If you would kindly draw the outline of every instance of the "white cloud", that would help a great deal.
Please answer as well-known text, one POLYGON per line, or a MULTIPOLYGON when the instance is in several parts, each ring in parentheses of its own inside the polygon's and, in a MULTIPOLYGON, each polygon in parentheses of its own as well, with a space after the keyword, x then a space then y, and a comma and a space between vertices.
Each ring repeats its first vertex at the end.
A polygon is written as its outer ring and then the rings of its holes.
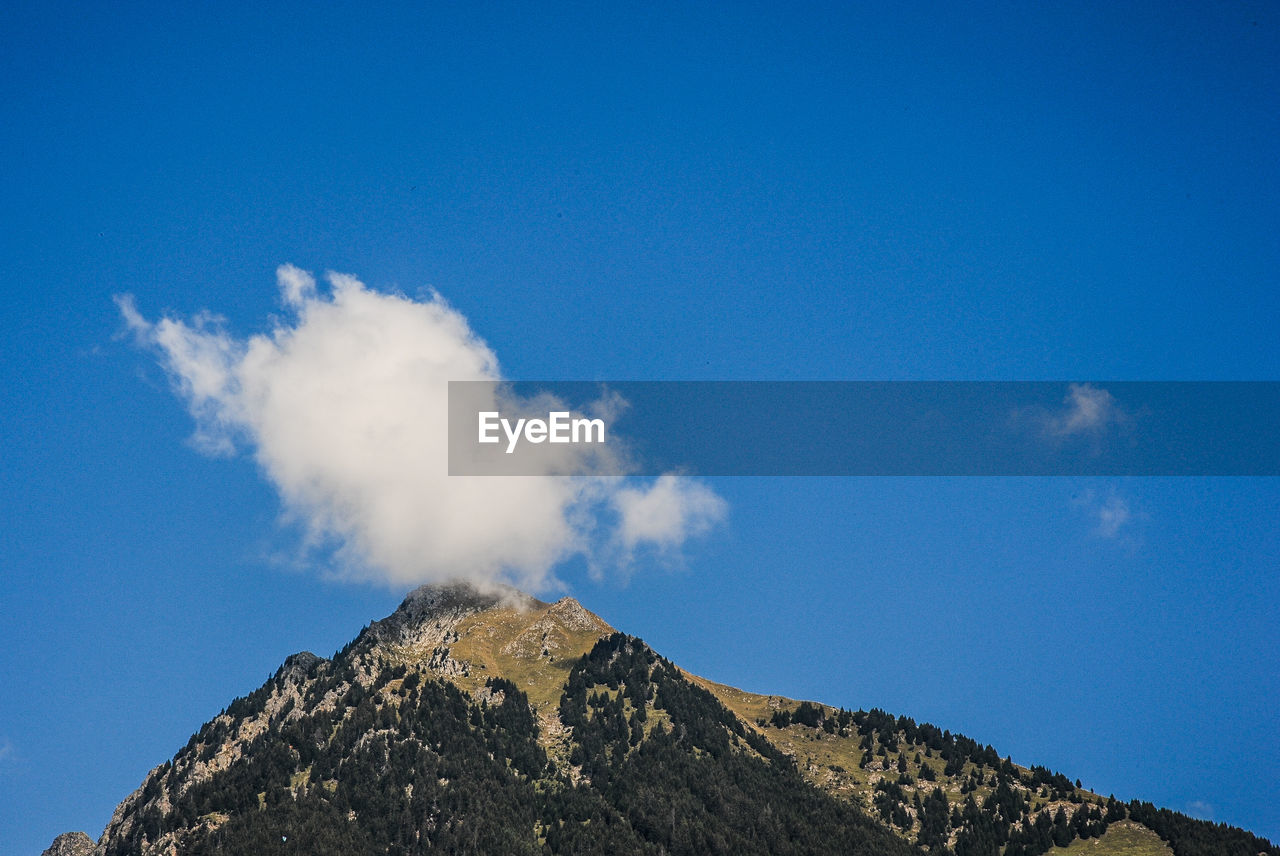
POLYGON ((704 485, 671 475, 663 475, 648 489, 624 487, 614 492, 612 502, 619 515, 618 537, 625 550, 632 551, 645 544, 651 544, 660 549, 669 550, 677 547, 690 537, 702 534, 724 518, 728 508, 725 501, 704 485))
POLYGON ((1116 538, 1125 527, 1129 525, 1132 518, 1132 513, 1128 502, 1120 496, 1112 496, 1094 508, 1094 513, 1097 519, 1097 534, 1107 538, 1116 538))
POLYGON ((277 277, 284 303, 288 306, 296 308, 305 305, 306 301, 314 298, 316 294, 316 285, 314 277, 308 272, 302 270, 292 265, 287 264, 279 267, 277 271, 277 277))
POLYGON ((1128 499, 1112 489, 1104 497, 1091 488, 1077 495, 1073 501, 1093 523, 1093 535, 1110 540, 1117 540, 1134 548, 1139 544, 1134 532, 1134 527, 1147 516, 1135 510, 1128 499))
POLYGON ((311 274, 286 264, 276 272, 282 300, 290 314, 267 334, 238 339, 226 332, 222 319, 206 313, 187 321, 167 317, 152 323, 139 314, 130 295, 116 298, 124 320, 141 343, 157 352, 196 422, 195 442, 205 453, 228 454, 247 446, 280 495, 287 512, 307 526, 310 544, 337 544, 341 567, 347 574, 403 585, 459 578, 480 582, 501 578, 535 590, 551 584, 554 565, 575 554, 591 554, 599 542, 621 540, 630 550, 648 543, 672 551, 723 516, 723 501, 705 486, 666 475, 645 488, 618 479, 530 477, 451 477, 447 475, 447 381, 501 379, 496 355, 470 328, 466 319, 436 294, 425 300, 373 291, 349 275, 328 273, 329 294, 320 293, 311 274), (612 507, 618 514, 618 532, 602 533, 599 512, 612 507))
POLYGON ((1098 434, 1109 425, 1121 420, 1123 416, 1111 392, 1086 384, 1070 384, 1068 394, 1064 399, 1064 410, 1046 417, 1046 430, 1054 436, 1065 436, 1085 434, 1098 434))

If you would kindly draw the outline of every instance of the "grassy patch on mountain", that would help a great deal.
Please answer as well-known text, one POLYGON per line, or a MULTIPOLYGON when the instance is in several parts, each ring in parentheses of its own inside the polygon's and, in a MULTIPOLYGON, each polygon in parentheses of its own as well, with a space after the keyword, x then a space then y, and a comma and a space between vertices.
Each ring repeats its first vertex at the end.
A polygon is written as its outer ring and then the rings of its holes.
POLYGON ((1120 821, 1109 826, 1107 831, 1101 838, 1085 840, 1078 839, 1065 848, 1056 847, 1049 852, 1055 856, 1173 856, 1173 852, 1163 840, 1153 831, 1131 821, 1120 821))

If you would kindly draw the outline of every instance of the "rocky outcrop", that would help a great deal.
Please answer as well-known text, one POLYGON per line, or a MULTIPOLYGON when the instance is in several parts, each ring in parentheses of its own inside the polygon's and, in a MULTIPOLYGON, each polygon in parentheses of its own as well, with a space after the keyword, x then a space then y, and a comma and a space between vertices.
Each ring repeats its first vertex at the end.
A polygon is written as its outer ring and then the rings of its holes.
POLYGON ((315 667, 325 660, 308 651, 304 651, 288 656, 277 673, 277 678, 287 682, 298 683, 304 680, 314 672, 315 667))
POLYGON ((511 608, 525 611, 544 608, 546 604, 512 587, 500 584, 490 584, 482 588, 464 582, 440 585, 424 585, 411 592, 393 614, 370 625, 366 633, 373 641, 386 645, 402 645, 436 638, 445 627, 450 629, 464 616, 497 607, 511 608))
POLYGON ((65 833, 56 837, 48 848, 43 852, 42 856, 91 856, 94 850, 95 844, 86 833, 77 831, 65 833))
POLYGON ((502 653, 516 657, 561 656, 574 649, 569 634, 588 632, 598 636, 611 632, 612 628, 571 597, 565 597, 550 606, 542 616, 528 626, 502 648, 502 653))

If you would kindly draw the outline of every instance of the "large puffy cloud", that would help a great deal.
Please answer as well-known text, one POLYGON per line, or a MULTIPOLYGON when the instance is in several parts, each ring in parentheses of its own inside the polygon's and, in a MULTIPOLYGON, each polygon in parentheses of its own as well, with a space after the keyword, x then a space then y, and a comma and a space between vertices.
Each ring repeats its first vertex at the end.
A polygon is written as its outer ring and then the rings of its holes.
POLYGON ((156 352, 196 421, 196 446, 211 454, 231 454, 246 446, 279 493, 287 511, 306 525, 311 543, 336 544, 340 567, 347 573, 400 585, 459 579, 481 582, 502 579, 537 590, 550 584, 554 565, 576 554, 628 556, 649 544, 667 553, 724 516, 724 502, 702 484, 667 476, 647 485, 610 477, 450 477, 447 473, 447 381, 501 379, 494 352, 474 334, 464 317, 437 295, 423 301, 370 290, 352 276, 329 273, 327 294, 307 272, 286 264, 276 272, 287 315, 269 333, 242 340, 227 333, 218 317, 205 313, 188 321, 166 317, 152 323, 139 314, 130 295, 117 298, 123 317, 140 342, 156 352))

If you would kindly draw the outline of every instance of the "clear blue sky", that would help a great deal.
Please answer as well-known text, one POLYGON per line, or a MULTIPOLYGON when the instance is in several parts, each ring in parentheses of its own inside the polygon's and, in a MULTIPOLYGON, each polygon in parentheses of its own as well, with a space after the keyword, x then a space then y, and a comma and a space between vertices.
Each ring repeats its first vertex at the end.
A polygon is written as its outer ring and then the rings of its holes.
MULTIPOLYGON (((238 336, 262 330, 280 309, 273 276, 278 264, 352 272, 376 289, 439 289, 518 378, 1280 380, 1280 156, 1280 12, 1273 3, 850 4, 480 4, 126 5, 8 2, 0 14, 0 678, 0 854, 38 853, 60 831, 100 832, 115 804, 233 697, 255 688, 294 650, 330 653, 396 605, 404 590, 341 582, 276 560, 295 538, 250 456, 212 460, 191 448, 192 422, 152 357, 129 344, 111 295, 130 291, 148 313, 218 311, 238 336)), ((750 689, 902 713, 971 735, 1024 763, 1046 763, 1100 791, 1145 799, 1280 838, 1275 711, 1280 701, 1280 483, 1263 479, 722 479, 712 485, 730 503, 728 521, 692 546, 679 568, 642 565, 595 582, 578 562, 559 572, 583 603, 696 673, 750 689)))

